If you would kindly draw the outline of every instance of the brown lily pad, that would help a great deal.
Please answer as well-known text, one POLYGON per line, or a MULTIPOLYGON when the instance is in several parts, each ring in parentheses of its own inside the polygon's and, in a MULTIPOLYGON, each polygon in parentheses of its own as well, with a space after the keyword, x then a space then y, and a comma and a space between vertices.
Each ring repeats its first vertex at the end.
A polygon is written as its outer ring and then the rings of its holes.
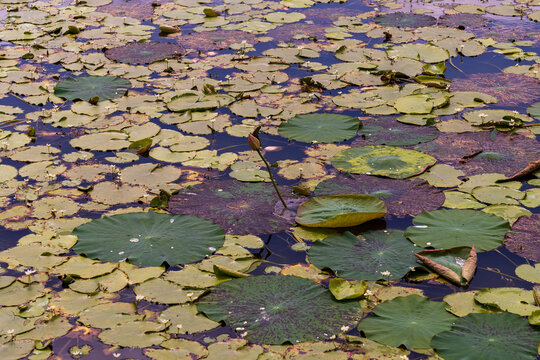
POLYGON ((540 229, 538 225, 540 222, 540 214, 534 214, 531 216, 524 216, 518 219, 513 225, 510 232, 507 233, 503 244, 512 252, 519 255, 536 262, 540 262, 540 243, 538 240, 540 236, 540 229))
POLYGON ((490 19, 482 15, 477 14, 461 13, 455 14, 446 14, 438 19, 438 25, 457 28, 468 29, 479 29, 484 27, 491 23, 490 19))
MULTIPOLYGON (((196 185, 191 188, 172 196, 169 202, 169 210, 175 214, 183 214, 196 216, 211 220, 223 228, 228 232, 236 235, 276 233, 288 229, 292 224, 290 220, 275 214, 276 204, 280 202, 271 184, 265 183, 246 183, 235 180, 215 180, 196 185)), ((282 195, 286 194, 286 189, 280 189, 282 195)))
POLYGON ((486 173, 501 173, 507 176, 511 176, 525 168, 532 162, 540 159, 540 144, 534 139, 517 134, 498 133, 493 137, 490 131, 481 132, 444 135, 429 143, 417 145, 413 149, 425 152, 434 157, 441 162, 453 166, 457 169, 464 171, 468 176, 486 173))
POLYGON ((419 179, 408 180, 390 179, 366 175, 347 175, 339 174, 336 177, 320 182, 314 191, 318 195, 351 194, 365 194, 377 197, 385 203, 387 207, 387 213, 395 216, 402 217, 409 215, 414 217, 424 211, 437 210, 444 201, 444 194, 423 180, 419 179))
POLYGON ((360 137, 352 143, 353 147, 368 145, 380 145, 401 146, 414 145, 432 141, 438 137, 440 133, 435 126, 420 126, 404 124, 399 122, 394 118, 388 117, 379 117, 377 118, 362 118, 361 121, 362 124, 357 133, 360 137))
POLYGON ((178 57, 186 52, 182 46, 169 43, 159 42, 150 42, 136 42, 123 46, 109 49, 105 52, 105 56, 111 60, 134 65, 143 64, 147 64, 164 59, 178 57))

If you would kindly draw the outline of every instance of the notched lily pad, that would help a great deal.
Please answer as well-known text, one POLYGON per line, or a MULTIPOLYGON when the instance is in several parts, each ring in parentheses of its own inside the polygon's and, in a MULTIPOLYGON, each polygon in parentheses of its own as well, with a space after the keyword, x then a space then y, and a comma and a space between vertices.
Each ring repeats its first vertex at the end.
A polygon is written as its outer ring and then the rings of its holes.
POLYGON ((381 146, 366 146, 347 149, 335 155, 332 159, 332 165, 341 170, 358 174, 377 175, 401 179, 420 174, 436 162, 436 159, 424 153, 417 151, 403 149, 395 147, 379 145, 381 146))
POLYGON ((403 235, 403 231, 390 229, 382 231, 370 231, 361 233, 358 237, 349 232, 328 237, 324 240, 315 242, 308 252, 309 261, 320 269, 329 268, 338 276, 354 280, 376 280, 390 278, 399 279, 417 265, 414 255, 415 247, 403 235), (391 273, 385 276, 380 273, 391 273))
POLYGON ((281 344, 288 341, 294 344, 300 341, 329 339, 333 335, 340 333, 343 326, 352 326, 357 322, 362 313, 361 307, 355 302, 339 302, 333 298, 331 293, 316 282, 298 277, 278 275, 264 275, 240 278, 222 283, 212 289, 210 293, 199 301, 197 308, 214 321, 223 321, 251 341, 268 344, 281 344))
POLYGON ((540 262, 540 251, 539 232, 540 214, 534 214, 530 216, 523 216, 514 223, 510 232, 508 232, 504 241, 504 245, 512 252, 519 255, 536 262, 540 262))
POLYGON ((434 17, 428 15, 422 14, 405 13, 401 12, 395 12, 386 14, 378 15, 374 18, 374 22, 381 25, 388 26, 411 28, 415 28, 435 25, 437 21, 434 17))
POLYGON ((318 114, 312 114, 298 115, 279 126, 279 135, 292 139, 307 142, 317 141, 318 142, 336 142, 350 139, 355 136, 358 129, 359 123, 358 118, 337 114, 322 113, 318 114))
POLYGON ((70 100, 74 100, 79 99, 87 101, 95 97, 99 98, 99 100, 105 100, 123 96, 131 86, 131 82, 126 79, 118 77, 96 76, 85 76, 87 77, 69 78, 57 84, 54 90, 54 95, 70 100))
POLYGON ((182 55, 186 52, 182 46, 170 43, 160 42, 136 42, 123 46, 110 49, 104 52, 106 57, 114 61, 135 65, 142 64, 146 64, 165 59, 171 59, 182 55))
POLYGON ((309 227, 352 227, 377 218, 382 217, 386 214, 386 207, 383 201, 375 197, 367 195, 362 195, 349 194, 345 195, 333 195, 314 197, 301 204, 298 208, 296 219, 295 219, 298 224, 309 227))
POLYGON ((402 146, 419 144, 432 141, 438 137, 440 133, 435 127, 429 126, 421 126, 407 125, 399 122, 392 118, 383 117, 375 119, 362 120, 362 125, 357 133, 361 138, 353 142, 351 146, 376 145, 402 146))
POLYGON ((125 259, 136 265, 147 266, 159 266, 165 262, 170 265, 190 263, 199 260, 212 253, 224 243, 224 231, 218 226, 207 220, 191 216, 183 215, 172 216, 167 214, 159 214, 151 211, 146 213, 135 213, 115 215, 94 220, 78 227, 72 233, 78 237, 78 242, 73 248, 78 254, 84 254, 89 258, 115 262, 125 259))

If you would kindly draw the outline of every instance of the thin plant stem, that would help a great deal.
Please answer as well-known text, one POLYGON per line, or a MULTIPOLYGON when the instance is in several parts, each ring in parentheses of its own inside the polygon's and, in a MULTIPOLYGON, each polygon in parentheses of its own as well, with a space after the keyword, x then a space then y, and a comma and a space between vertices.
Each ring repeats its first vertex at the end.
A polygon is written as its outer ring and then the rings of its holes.
POLYGON ((259 149, 256 149, 257 152, 260 157, 264 162, 266 166, 273 186, 275 190, 285 209, 287 209, 288 208, 278 189, 278 188, 272 174, 271 169, 269 164, 266 160, 262 154, 259 149))

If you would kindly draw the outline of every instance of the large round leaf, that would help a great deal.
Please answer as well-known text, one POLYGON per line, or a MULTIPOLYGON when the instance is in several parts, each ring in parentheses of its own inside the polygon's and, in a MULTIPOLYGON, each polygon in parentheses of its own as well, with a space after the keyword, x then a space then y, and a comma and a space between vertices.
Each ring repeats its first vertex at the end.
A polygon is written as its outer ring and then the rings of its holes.
MULTIPOLYGON (((281 211, 273 214, 277 203, 281 204, 271 184, 263 183, 246 183, 235 180, 219 180, 215 181, 209 181, 194 186, 173 196, 169 202, 170 212, 198 216, 211 220, 222 227, 228 232, 237 235, 274 233, 286 230, 292 225, 290 221, 280 215, 281 211)), ((287 193, 284 186, 280 193, 287 193)))
POLYGON ((389 277, 380 274, 389 271, 393 279, 399 279, 413 267, 417 265, 414 254, 416 250, 412 243, 405 238, 402 230, 379 230, 364 232, 359 235, 365 239, 356 236, 349 232, 328 237, 322 241, 315 242, 308 252, 309 261, 319 268, 329 268, 339 277, 356 280, 377 280, 389 277))
POLYGON ((393 12, 395 13, 390 13, 378 15, 374 18, 374 22, 378 24, 386 26, 403 27, 416 28, 426 26, 431 26, 436 24, 437 20, 433 17, 428 15, 422 14, 418 14, 399 12, 393 12))
POLYGON ((71 100, 79 99, 87 101, 97 96, 101 100, 116 98, 124 95, 131 86, 131 82, 126 79, 118 77, 94 76, 85 76, 87 77, 69 78, 58 83, 54 89, 54 93, 56 96, 71 100))
POLYGON ((386 207, 384 203, 376 197, 365 195, 348 194, 346 195, 331 195, 311 198, 300 205, 297 211, 296 222, 302 225, 310 227, 348 227, 355 226, 376 218, 383 217, 386 213, 386 207))
POLYGON ((349 139, 355 136, 359 126, 359 122, 358 118, 337 114, 321 113, 319 114, 312 114, 298 115, 280 125, 279 130, 280 135, 290 139, 307 142, 317 141, 318 142, 337 142, 349 139))
POLYGON ((392 300, 384 302, 373 309, 373 312, 377 315, 365 319, 360 322, 358 329, 364 332, 368 338, 386 345, 395 346, 405 345, 408 349, 419 348, 429 348, 432 337, 436 334, 446 330, 450 330, 452 322, 457 318, 445 310, 446 303, 430 301, 428 298, 417 295, 411 295, 404 297, 398 297, 392 300))
POLYGON ((428 212, 424 211, 413 219, 415 225, 407 228, 404 235, 420 247, 449 248, 459 246, 469 246, 474 245, 477 251, 486 251, 496 248, 502 244, 505 234, 510 228, 507 221, 495 215, 468 209, 461 209, 450 210, 442 209, 428 212))
POLYGON ((539 233, 540 229, 538 225, 540 222, 540 214, 534 214, 531 216, 524 216, 518 219, 513 225, 511 231, 507 233, 504 243, 509 250, 514 253, 536 262, 540 262, 540 243, 538 240, 540 237, 539 233))
POLYGON ((352 194, 364 194, 376 197, 384 201, 387 207, 388 214, 400 217, 409 215, 414 216, 425 210, 436 210, 442 205, 445 199, 444 193, 421 179, 416 178, 411 180, 382 178, 368 175, 338 174, 336 177, 325 180, 319 183, 315 190, 315 194, 319 195, 352 194))
POLYGON ((116 61, 135 65, 138 64, 146 64, 165 59, 177 57, 185 52, 184 48, 182 46, 170 43, 160 42, 135 42, 124 46, 108 49, 104 54, 110 59, 116 61))
POLYGON ((427 168, 435 163, 436 159, 422 152, 381 145, 382 146, 370 146, 358 147, 347 149, 335 155, 332 159, 332 165, 341 170, 358 174, 377 175, 401 179, 410 177, 424 172, 427 168))
POLYGON ((517 360, 536 359, 538 343, 540 339, 540 331, 535 327, 530 326, 527 320, 518 315, 507 313, 490 314, 474 313, 461 318, 457 319, 451 330, 439 333, 432 339, 431 346, 436 349, 437 353, 447 360, 506 360, 510 359, 517 360))
POLYGON ((409 145, 414 145, 429 142, 437 138, 440 134, 436 127, 430 126, 420 126, 404 124, 399 122, 393 118, 384 117, 376 119, 364 120, 358 132, 360 139, 354 141, 352 146, 377 145, 404 146, 409 145))
POLYGON ((302 278, 291 276, 281 276, 264 275, 240 278, 222 283, 211 290, 210 294, 201 299, 197 306, 199 310, 203 312, 211 319, 215 321, 223 321, 240 333, 245 335, 249 341, 270 344, 281 344, 288 341, 294 344, 300 341, 329 339, 333 335, 340 332, 342 327, 354 325, 362 314, 361 308, 357 302, 339 302, 333 298, 330 292, 315 282, 302 278))
POLYGON ((147 213, 133 213, 116 215, 95 220, 77 227, 72 233, 78 237, 78 241, 73 248, 78 254, 84 254, 90 258, 105 261, 118 261, 126 259, 131 263, 142 266, 159 266, 165 262, 171 265, 188 263, 203 259, 207 255, 211 254, 217 248, 221 247, 224 241, 224 230, 208 220, 186 215, 172 215, 149 212, 147 213))

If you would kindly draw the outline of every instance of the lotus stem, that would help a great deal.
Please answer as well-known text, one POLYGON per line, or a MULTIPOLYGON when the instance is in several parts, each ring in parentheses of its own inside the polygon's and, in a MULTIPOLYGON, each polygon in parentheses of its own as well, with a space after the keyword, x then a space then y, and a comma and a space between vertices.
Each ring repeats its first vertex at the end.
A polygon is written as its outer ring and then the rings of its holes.
POLYGON ((277 194, 285 209, 287 209, 288 208, 284 200, 281 195, 276 183, 273 177, 269 163, 266 160, 258 148, 256 150, 258 154, 265 164, 270 177, 270 179, 275 190, 277 194))

